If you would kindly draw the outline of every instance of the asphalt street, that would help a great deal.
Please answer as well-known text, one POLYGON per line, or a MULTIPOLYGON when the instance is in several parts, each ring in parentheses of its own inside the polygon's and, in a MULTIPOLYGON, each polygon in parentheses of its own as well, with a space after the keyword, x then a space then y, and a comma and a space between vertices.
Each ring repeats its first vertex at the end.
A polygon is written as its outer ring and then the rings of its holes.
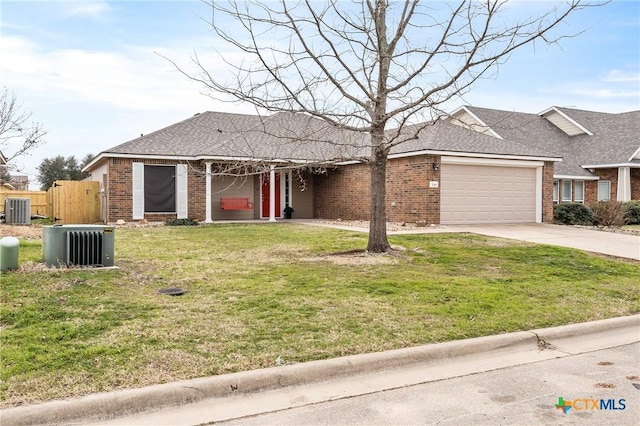
POLYGON ((636 343, 622 346, 459 377, 294 408, 222 422, 225 426, 240 425, 405 425, 412 424, 483 425, 640 425, 640 344, 636 343), (560 397, 564 402, 571 401, 573 406, 565 412, 557 407, 560 397))

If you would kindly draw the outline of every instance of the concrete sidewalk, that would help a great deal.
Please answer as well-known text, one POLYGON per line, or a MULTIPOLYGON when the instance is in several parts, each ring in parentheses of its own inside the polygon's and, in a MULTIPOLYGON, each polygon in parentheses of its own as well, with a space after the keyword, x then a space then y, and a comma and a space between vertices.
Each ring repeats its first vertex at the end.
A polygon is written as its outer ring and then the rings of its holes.
POLYGON ((640 340, 640 315, 632 316, 552 328, 512 333, 378 353, 366 354, 179 382, 95 395, 64 401, 55 401, 38 405, 13 408, 0 411, 1 425, 72 424, 171 425, 199 424, 220 421, 327 401, 457 377, 514 366, 521 365, 633 343, 640 340))
POLYGON ((272 425, 367 425, 510 425, 519 426, 523 425, 638 426, 640 417, 640 396, 638 370, 640 363, 640 342, 566 357, 552 359, 464 376, 314 404, 216 423, 229 426, 272 425), (567 412, 557 406, 560 398, 571 405, 567 412))

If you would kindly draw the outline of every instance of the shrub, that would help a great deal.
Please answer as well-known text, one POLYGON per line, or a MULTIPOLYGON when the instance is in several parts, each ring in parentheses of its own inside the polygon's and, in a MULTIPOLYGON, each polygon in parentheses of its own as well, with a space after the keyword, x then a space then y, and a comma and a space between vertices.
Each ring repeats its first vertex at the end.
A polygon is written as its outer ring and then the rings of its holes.
POLYGON ((623 202, 611 201, 600 201, 595 203, 590 206, 596 224, 604 226, 621 226, 626 223, 624 215, 623 202))
POLYGON ((632 201, 625 202, 623 207, 625 219, 627 224, 640 224, 640 200, 636 200, 632 201))
POLYGON ((192 219, 168 219, 165 223, 165 225, 170 226, 197 226, 198 222, 192 219))
POLYGON ((591 211, 588 207, 580 203, 562 203, 554 206, 554 221, 567 225, 593 225, 594 221, 593 213, 591 211))

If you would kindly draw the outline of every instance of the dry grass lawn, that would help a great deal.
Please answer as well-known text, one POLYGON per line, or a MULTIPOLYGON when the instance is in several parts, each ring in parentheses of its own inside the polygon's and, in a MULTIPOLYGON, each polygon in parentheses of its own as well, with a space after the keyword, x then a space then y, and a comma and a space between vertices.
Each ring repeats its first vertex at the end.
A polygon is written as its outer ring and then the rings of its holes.
POLYGON ((52 399, 326 358, 640 313, 639 263, 602 257, 573 250, 464 234, 403 235, 389 238, 399 250, 395 256, 344 253, 366 247, 366 234, 287 223, 266 224, 123 228, 116 229, 116 271, 58 270, 41 266, 41 244, 37 236, 21 241, 21 270, 3 274, 0 295, 0 332, 1 356, 0 397, 3 406, 33 403, 52 399), (189 292, 175 297, 158 294, 159 288, 180 287, 189 292))

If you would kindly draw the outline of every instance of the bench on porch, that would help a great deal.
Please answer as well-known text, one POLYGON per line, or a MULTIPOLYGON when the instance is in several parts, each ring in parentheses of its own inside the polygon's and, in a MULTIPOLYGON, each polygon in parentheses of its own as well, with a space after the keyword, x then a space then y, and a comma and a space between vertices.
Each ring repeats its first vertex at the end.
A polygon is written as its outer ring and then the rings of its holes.
POLYGON ((227 197, 220 197, 220 208, 223 210, 251 210, 254 208, 254 204, 249 198, 227 197))

